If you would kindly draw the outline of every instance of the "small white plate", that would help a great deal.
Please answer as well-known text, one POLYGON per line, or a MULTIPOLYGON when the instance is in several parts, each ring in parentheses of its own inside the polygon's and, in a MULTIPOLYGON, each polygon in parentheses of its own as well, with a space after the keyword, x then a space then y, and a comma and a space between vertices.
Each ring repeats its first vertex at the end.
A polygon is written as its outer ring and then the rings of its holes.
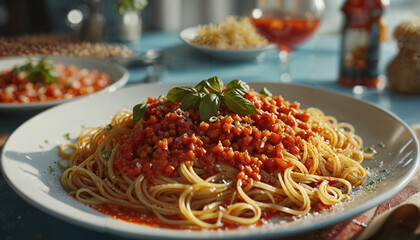
POLYGON ((263 47, 258 48, 236 49, 219 49, 210 47, 202 46, 192 43, 192 40, 197 36, 198 32, 198 27, 191 27, 185 29, 180 32, 180 39, 185 43, 193 48, 206 54, 212 57, 220 60, 229 61, 247 61, 256 59, 259 56, 267 51, 276 49, 276 44, 269 44, 263 47))
POLYGON ((380 142, 386 144, 384 148, 377 148, 377 154, 373 159, 364 161, 362 166, 369 167, 376 177, 383 179, 370 189, 361 187, 355 190, 350 199, 333 207, 331 212, 309 215, 296 220, 282 223, 278 219, 262 226, 244 227, 237 229, 213 231, 206 230, 192 231, 173 230, 133 224, 107 216, 78 201, 67 193, 60 184, 59 177, 62 173, 57 164, 58 156, 58 145, 69 142, 63 136, 66 132, 74 142, 83 127, 107 125, 116 112, 124 108, 129 109, 149 96, 157 96, 167 93, 170 88, 186 84, 151 84, 126 88, 112 93, 99 94, 60 105, 42 112, 20 126, 8 139, 1 154, 1 169, 6 180, 19 195, 31 204, 52 215, 78 226, 116 235, 137 238, 168 239, 260 239, 286 236, 324 227, 343 221, 366 211, 390 198, 401 190, 415 174, 419 165, 419 149, 418 142, 414 134, 406 124, 393 114, 366 102, 329 91, 310 87, 286 84, 266 83, 255 83, 249 85, 259 92, 265 86, 275 95, 281 94, 287 100, 300 102, 303 107, 313 106, 322 109, 326 114, 334 116, 340 121, 352 123, 366 146, 376 145, 380 142))
POLYGON ((129 72, 123 67, 106 61, 102 61, 84 58, 68 57, 40 56, 29 57, 25 56, 26 57, 10 57, 0 58, 0 72, 14 67, 26 63, 29 58, 36 60, 40 60, 42 58, 46 58, 50 59, 56 63, 62 63, 66 65, 72 64, 80 68, 85 68, 91 70, 96 69, 101 73, 105 73, 109 75, 111 80, 111 85, 97 92, 90 94, 77 97, 72 99, 64 100, 58 100, 24 103, 4 103, 0 102, 0 111, 16 111, 39 110, 45 109, 52 106, 83 97, 89 96, 93 94, 107 92, 112 92, 120 88, 126 84, 129 78, 129 72))

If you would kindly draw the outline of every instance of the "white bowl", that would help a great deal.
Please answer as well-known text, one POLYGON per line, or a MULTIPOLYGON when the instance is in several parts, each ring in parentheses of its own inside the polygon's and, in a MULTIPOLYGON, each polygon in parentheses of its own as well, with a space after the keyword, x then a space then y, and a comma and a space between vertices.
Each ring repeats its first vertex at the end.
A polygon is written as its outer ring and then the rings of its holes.
POLYGON ((183 42, 191 47, 212 57, 220 60, 229 61, 246 61, 253 60, 267 51, 276 49, 276 44, 269 44, 265 46, 258 48, 234 49, 221 49, 203 46, 196 44, 192 43, 192 40, 197 36, 198 32, 198 27, 192 27, 184 29, 180 33, 180 38, 183 42))

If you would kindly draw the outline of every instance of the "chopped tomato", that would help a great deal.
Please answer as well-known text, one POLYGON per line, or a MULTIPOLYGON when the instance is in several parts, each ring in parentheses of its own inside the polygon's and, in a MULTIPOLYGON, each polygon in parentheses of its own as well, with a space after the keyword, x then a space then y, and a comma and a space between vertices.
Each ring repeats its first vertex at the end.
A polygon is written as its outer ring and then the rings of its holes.
POLYGON ((46 83, 41 79, 36 83, 30 82, 25 72, 20 72, 16 74, 12 69, 0 73, 0 102, 7 103, 24 103, 74 98, 83 95, 92 93, 100 90, 110 85, 111 84, 110 77, 104 73, 100 73, 96 70, 90 71, 86 69, 81 69, 74 65, 67 66, 61 63, 58 63, 54 65, 57 75, 58 83, 46 83))

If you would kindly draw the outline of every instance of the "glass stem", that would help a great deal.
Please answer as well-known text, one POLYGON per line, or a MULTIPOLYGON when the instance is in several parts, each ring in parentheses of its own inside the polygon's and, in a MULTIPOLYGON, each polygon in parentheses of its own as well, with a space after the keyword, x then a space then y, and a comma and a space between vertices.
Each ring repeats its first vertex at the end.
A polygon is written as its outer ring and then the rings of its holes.
POLYGON ((290 71, 290 54, 289 52, 284 50, 280 50, 279 53, 279 62, 280 78, 280 82, 287 83, 292 81, 292 78, 289 71, 290 71))

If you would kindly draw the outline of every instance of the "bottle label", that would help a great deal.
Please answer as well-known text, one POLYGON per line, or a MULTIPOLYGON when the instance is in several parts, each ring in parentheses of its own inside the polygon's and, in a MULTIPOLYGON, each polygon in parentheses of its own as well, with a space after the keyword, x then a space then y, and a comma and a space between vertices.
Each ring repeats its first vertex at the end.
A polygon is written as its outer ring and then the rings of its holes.
POLYGON ((342 44, 340 68, 340 82, 343 83, 342 79, 346 79, 345 85, 371 85, 371 82, 377 80, 378 74, 379 44, 379 26, 377 23, 373 23, 370 29, 359 28, 355 29, 350 29, 348 28, 343 31, 342 40, 342 44), (365 84, 364 81, 370 82, 365 84), (351 84, 353 80, 354 84, 351 84))

